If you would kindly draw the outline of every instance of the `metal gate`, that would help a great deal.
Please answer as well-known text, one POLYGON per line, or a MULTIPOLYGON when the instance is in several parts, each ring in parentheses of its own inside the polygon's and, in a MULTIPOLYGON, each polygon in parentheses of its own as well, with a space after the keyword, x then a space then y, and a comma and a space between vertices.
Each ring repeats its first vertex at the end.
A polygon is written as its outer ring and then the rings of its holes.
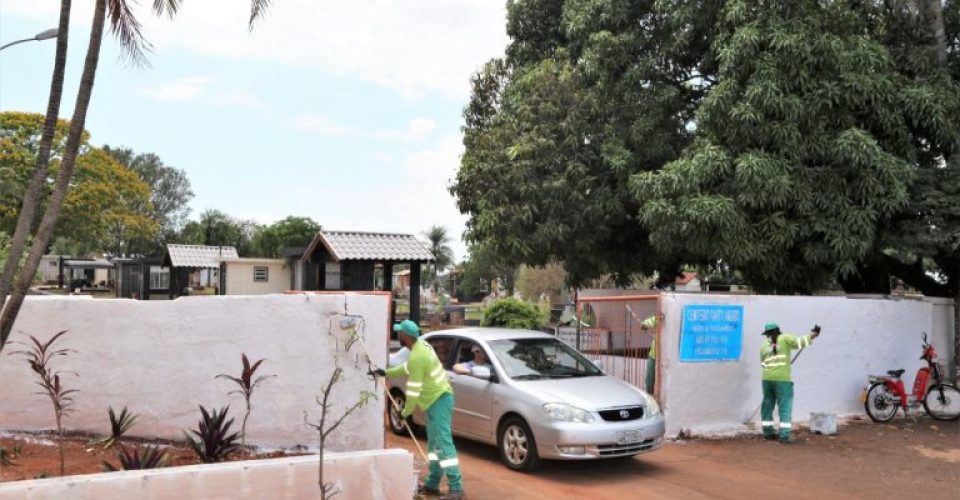
POLYGON ((592 359, 600 359, 605 372, 658 396, 660 391, 646 387, 646 370, 656 370, 655 364, 649 357, 651 345, 660 328, 661 320, 654 329, 643 329, 643 323, 647 318, 660 316, 659 294, 645 295, 632 295, 589 297, 579 297, 577 301, 577 316, 580 320, 579 332, 566 332, 567 340, 592 359))

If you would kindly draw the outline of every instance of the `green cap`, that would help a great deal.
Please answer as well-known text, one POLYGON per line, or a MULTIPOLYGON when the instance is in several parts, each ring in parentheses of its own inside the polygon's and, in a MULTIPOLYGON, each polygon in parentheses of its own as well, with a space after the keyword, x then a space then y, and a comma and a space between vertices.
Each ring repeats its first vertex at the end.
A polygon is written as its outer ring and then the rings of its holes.
POLYGON ((394 332, 402 333, 407 335, 415 339, 420 335, 420 329, 418 325, 414 322, 410 320, 405 320, 400 323, 393 326, 394 332))
POLYGON ((768 323, 766 324, 765 324, 763 333, 764 335, 773 330, 775 330, 779 329, 779 325, 775 323, 768 323))

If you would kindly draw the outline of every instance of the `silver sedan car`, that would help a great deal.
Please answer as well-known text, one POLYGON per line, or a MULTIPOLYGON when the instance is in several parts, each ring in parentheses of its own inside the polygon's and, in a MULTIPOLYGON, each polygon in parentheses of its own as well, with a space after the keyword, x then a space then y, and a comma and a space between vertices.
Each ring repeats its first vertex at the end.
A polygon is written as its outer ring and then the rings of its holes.
MULTIPOLYGON (((647 393, 616 378, 607 375, 575 349, 548 334, 533 331, 489 328, 467 328, 432 332, 421 337, 432 345, 445 367, 455 394, 453 433, 457 436, 497 446, 502 460, 510 469, 527 470, 535 468, 542 459, 565 459, 572 460, 626 457, 655 450, 662 447, 665 423, 657 402, 647 393), (484 356, 476 356, 478 348, 484 356)), ((387 385, 400 406, 404 403, 405 379, 392 378, 387 385)), ((389 412, 390 427, 395 434, 407 434, 398 411, 391 408, 389 412)), ((419 411, 412 416, 412 423, 424 425, 425 415, 419 411)))

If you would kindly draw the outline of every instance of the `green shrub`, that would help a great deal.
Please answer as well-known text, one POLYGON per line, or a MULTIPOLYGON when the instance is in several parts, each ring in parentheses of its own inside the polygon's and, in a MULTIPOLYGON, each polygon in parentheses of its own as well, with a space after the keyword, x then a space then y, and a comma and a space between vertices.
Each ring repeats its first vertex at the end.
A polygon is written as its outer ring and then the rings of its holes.
POLYGON ((544 322, 543 316, 536 306, 511 297, 496 300, 496 301, 484 310, 481 326, 500 327, 519 329, 539 329, 544 322))

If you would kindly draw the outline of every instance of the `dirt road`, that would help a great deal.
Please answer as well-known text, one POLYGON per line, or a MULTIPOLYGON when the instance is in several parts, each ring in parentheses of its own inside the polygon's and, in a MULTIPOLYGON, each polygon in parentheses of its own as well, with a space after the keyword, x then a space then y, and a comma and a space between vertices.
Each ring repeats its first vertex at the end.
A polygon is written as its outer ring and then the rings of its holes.
MULTIPOLYGON (((537 472, 524 474, 510 471, 500 464, 495 448, 462 440, 457 442, 467 495, 471 500, 494 499, 642 499, 646 498, 711 499, 775 498, 779 499, 880 498, 910 498, 960 500, 960 422, 941 423, 923 417, 919 421, 899 420, 889 425, 858 423, 842 426, 838 435, 829 437, 798 432, 798 444, 786 446, 752 437, 730 440, 699 440, 672 442, 656 452, 631 459, 585 462, 546 462, 537 472)), ((415 452, 411 440, 389 434, 387 447, 403 447, 415 452)))

